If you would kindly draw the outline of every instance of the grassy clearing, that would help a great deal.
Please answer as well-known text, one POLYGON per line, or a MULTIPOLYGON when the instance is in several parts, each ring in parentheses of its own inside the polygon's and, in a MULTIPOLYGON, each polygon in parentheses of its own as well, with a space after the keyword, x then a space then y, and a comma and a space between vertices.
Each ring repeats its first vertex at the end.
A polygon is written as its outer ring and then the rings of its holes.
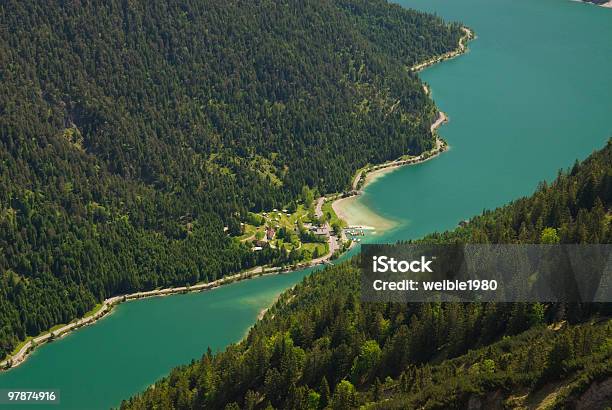
POLYGON ((312 255, 314 255, 316 248, 318 251, 318 257, 320 257, 327 254, 329 250, 328 244, 324 243, 305 243, 301 246, 302 251, 306 251, 310 253, 312 259, 312 255))
POLYGON ((332 206, 333 200, 328 200, 323 203, 322 209, 324 217, 329 217, 329 222, 331 226, 337 224, 343 228, 347 226, 346 222, 338 217, 332 206))
POLYGON ((237 240, 244 241, 250 238, 255 234, 258 229, 258 227, 249 224, 245 224, 244 227, 244 233, 236 238, 239 239, 237 240))
POLYGON ((47 331, 43 333, 41 334, 44 334, 51 333, 58 330, 63 327, 67 325, 65 324, 59 324, 54 326, 47 331))
POLYGON ((92 308, 92 309, 85 313, 83 317, 93 316, 94 315, 102 308, 103 304, 99 303, 92 308))
POLYGON ((283 227, 289 230, 294 230, 297 225, 297 221, 299 220, 303 223, 310 222, 309 212, 303 205, 299 205, 294 213, 283 212, 283 210, 279 210, 255 214, 257 217, 262 218, 263 223, 259 226, 255 226, 251 224, 244 224, 244 234, 237 238, 240 240, 246 240, 252 237, 254 240, 258 233, 262 238, 265 233, 266 227, 271 227, 277 230, 283 227))
MULTIPOLYGON (((307 208, 301 203, 293 213, 289 213, 288 210, 279 209, 252 215, 251 221, 260 219, 261 223, 258 227, 252 224, 245 224, 245 232, 239 238, 244 241, 259 239, 264 238, 267 227, 273 228, 276 232, 274 239, 270 241, 270 246, 280 249, 284 249, 289 252, 296 250, 302 253, 303 260, 311 260, 313 254, 317 257, 325 255, 328 251, 328 247, 327 243, 312 242, 302 242, 300 239, 300 232, 299 225, 309 223, 320 223, 314 214, 314 205, 309 208, 307 208), (284 236, 279 235, 280 230, 286 232, 284 236)), ((330 202, 324 204, 323 213, 328 216, 330 223, 337 223, 342 224, 333 210, 330 202)))

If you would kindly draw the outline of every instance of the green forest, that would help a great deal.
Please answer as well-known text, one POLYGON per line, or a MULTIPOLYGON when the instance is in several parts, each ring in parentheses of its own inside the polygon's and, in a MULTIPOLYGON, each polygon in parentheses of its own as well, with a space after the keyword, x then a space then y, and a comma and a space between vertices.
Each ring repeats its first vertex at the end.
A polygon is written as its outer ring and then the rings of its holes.
MULTIPOLYGON (((216 354, 209 351, 199 360, 177 369, 143 393, 123 403, 121 409, 188 409, 192 408, 249 409, 348 409, 364 406, 371 409, 410 408, 444 409, 455 408, 534 408, 544 402, 553 408, 573 408, 579 402, 585 408, 604 408, 611 398, 602 385, 612 377, 612 308, 611 304, 541 303, 428 303, 421 304, 369 303, 360 302, 359 256, 349 261, 311 275, 295 288, 284 293, 242 342, 216 354)), ((486 212, 453 231, 430 235, 420 241, 433 243, 611 243, 610 209, 612 204, 612 141, 604 148, 562 173, 550 184, 542 183, 535 193, 496 210, 486 212)))
POLYGON ((433 16, 400 8, 382 0, 218 1, 211 0, 149 1, 109 0, 105 2, 9 0, 0 3, 0 300, 0 359, 10 353, 20 340, 82 315, 106 297, 136 291, 208 281, 253 266, 272 262, 280 256, 273 250, 255 253, 235 238, 248 214, 299 202, 304 187, 321 194, 344 190, 359 167, 425 151, 434 143, 429 127, 436 110, 417 77, 406 67, 456 48, 462 29, 433 16))

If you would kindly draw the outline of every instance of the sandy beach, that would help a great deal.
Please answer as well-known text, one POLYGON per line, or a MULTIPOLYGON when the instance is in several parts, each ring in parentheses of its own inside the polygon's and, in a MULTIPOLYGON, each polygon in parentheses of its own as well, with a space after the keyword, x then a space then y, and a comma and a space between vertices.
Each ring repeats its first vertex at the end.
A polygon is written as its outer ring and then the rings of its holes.
POLYGON ((341 198, 333 202, 332 206, 339 218, 347 222, 349 226, 366 226, 378 231, 383 231, 392 228, 396 223, 377 214, 358 201, 359 197, 358 195, 354 195, 345 198, 341 198))
MULTIPOLYGON (((109 314, 115 306, 126 301, 144 298, 165 296, 176 294, 210 290, 228 283, 247 279, 266 274, 278 274, 283 272, 279 269, 258 266, 244 272, 238 273, 210 282, 187 286, 160 289, 110 297, 103 301, 100 309, 88 316, 79 318, 50 332, 39 335, 27 341, 15 354, 7 356, 4 360, 0 361, 0 371, 8 370, 22 364, 37 347, 65 336, 82 327, 93 324, 109 314)), ((401 166, 413 165, 426 161, 435 157, 446 150, 448 146, 435 132, 438 127, 447 121, 447 117, 443 112, 439 112, 437 118, 430 127, 436 138, 436 145, 432 150, 425 152, 418 156, 407 159, 401 159, 374 166, 369 169, 359 171, 355 176, 353 183, 354 195, 333 201, 332 206, 338 217, 352 226, 360 226, 382 231, 392 228, 396 223, 377 214, 357 200, 361 192, 357 189, 362 173, 366 171, 366 177, 360 189, 401 166)), ((458 49, 452 52, 425 62, 411 68, 417 71, 437 62, 458 55, 467 50, 465 42, 473 37, 473 33, 464 27, 465 36, 460 40, 458 49)), ((326 255, 295 267, 299 269, 327 262, 338 247, 335 236, 329 236, 329 250, 326 255)), ((317 201, 317 214, 322 213, 321 208, 325 198, 321 197, 317 201)), ((264 316, 268 309, 264 309, 259 314, 258 321, 264 316)), ((426 94, 430 91, 426 87, 426 94)), ((612 6, 612 2, 606 6, 612 6)))
MULTIPOLYGON (((431 130, 437 140, 434 148, 416 157, 395 160, 358 171, 355 176, 352 183, 353 195, 334 200, 332 206, 339 218, 345 221, 351 226, 369 226, 382 231, 392 228, 396 223, 377 214, 358 200, 364 188, 369 184, 402 166, 415 165, 430 160, 448 149, 447 143, 438 136, 436 130, 449 120, 445 112, 440 111, 431 126, 431 130), (361 182, 363 173, 366 178, 361 182)), ((474 33, 466 27, 462 27, 464 34, 460 40, 457 49, 415 65, 411 67, 411 71, 417 72, 442 61, 453 58, 467 52, 467 42, 475 38, 474 33)), ((427 85, 423 83, 423 90, 428 96, 431 91, 427 85)))
POLYGON ((447 115, 440 111, 436 119, 431 126, 431 130, 436 137, 436 145, 433 149, 418 156, 407 159, 399 159, 375 166, 370 169, 357 172, 352 185, 355 192, 353 195, 335 200, 332 204, 334 210, 340 219, 345 220, 349 226, 368 226, 380 231, 384 231, 389 229, 396 225, 396 222, 383 217, 377 214, 358 200, 364 188, 380 178, 404 166, 419 164, 434 158, 448 149, 448 146, 435 132, 440 126, 448 121, 447 115), (358 184, 365 171, 365 178, 359 190, 357 190, 358 184))

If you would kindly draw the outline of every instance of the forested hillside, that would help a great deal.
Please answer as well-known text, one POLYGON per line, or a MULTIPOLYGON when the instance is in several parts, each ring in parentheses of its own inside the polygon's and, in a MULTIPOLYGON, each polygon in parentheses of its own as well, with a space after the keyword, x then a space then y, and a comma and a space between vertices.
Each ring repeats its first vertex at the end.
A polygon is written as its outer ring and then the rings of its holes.
MULTIPOLYGON (((409 304, 360 302, 359 264, 354 260, 314 274, 294 289, 286 292, 242 342, 218 354, 207 353, 199 361, 178 369, 141 395, 123 403, 123 409, 168 408, 240 408, 349 409, 368 403, 373 408, 492 408, 529 406, 534 407, 544 402, 557 407, 573 407, 578 401, 587 408, 604 408, 612 402, 611 378, 612 374, 612 307, 608 304, 445 303, 409 304)), ((422 241, 448 243, 468 241, 482 243, 611 243, 610 212, 612 204, 612 146, 610 142, 605 148, 562 174, 550 185, 542 184, 533 195, 472 219, 466 226, 450 232, 428 236, 422 241)))
POLYGON ((59 1, 7 0, 0 3, 0 323, 0 359, 13 350, 18 341, 83 314, 107 296, 144 289, 209 280, 276 258, 274 250, 253 255, 248 247, 227 236, 237 234, 247 212, 278 207, 299 200, 304 185, 321 193, 343 190, 358 167, 429 149, 433 144, 429 126, 435 108, 406 66, 455 48, 461 35, 459 25, 448 25, 436 17, 391 6, 381 0, 225 1, 203 0, 161 1, 59 1))

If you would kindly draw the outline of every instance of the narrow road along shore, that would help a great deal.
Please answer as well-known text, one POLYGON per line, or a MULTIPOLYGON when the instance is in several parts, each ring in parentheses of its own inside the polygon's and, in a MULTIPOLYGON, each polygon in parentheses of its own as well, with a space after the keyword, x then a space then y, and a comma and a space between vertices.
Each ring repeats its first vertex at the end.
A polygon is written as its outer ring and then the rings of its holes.
MULTIPOLYGON (((222 285, 266 274, 277 274, 305 268, 327 262, 338 248, 338 238, 331 234, 328 240, 329 250, 326 255, 302 264, 295 265, 292 270, 285 270, 281 268, 258 266, 251 269, 210 282, 196 285, 153 290, 111 297, 104 300, 100 309, 89 316, 83 317, 52 331, 35 337, 28 341, 13 355, 0 362, 0 371, 5 371, 16 367, 25 361, 36 348, 46 343, 62 337, 77 329, 94 323, 111 312, 113 307, 125 301, 213 289, 222 285)), ((364 185, 368 183, 368 175, 371 179, 372 174, 380 172, 404 165, 412 165, 426 161, 438 155, 447 149, 447 144, 436 134, 435 148, 416 157, 404 160, 395 160, 364 170, 357 172, 353 180, 352 188, 356 196, 361 193, 357 190, 363 171, 367 173, 364 185)), ((435 63, 460 55, 467 50, 466 42, 474 38, 472 31, 463 26, 465 34, 459 41, 459 47, 453 51, 416 65, 411 68, 412 71, 419 71, 435 63)), ((447 121, 447 117, 443 112, 439 112, 437 117, 431 126, 431 131, 435 132, 438 127, 447 121)), ((327 198, 323 196, 317 199, 316 212, 322 214, 322 205, 327 198)), ((332 205, 334 209, 338 201, 344 198, 337 195, 332 205)))
MULTIPOLYGON (((445 113, 440 111, 431 126, 431 130, 434 134, 436 139, 435 145, 431 150, 424 152, 418 156, 406 159, 398 159, 374 166, 357 172, 351 184, 352 190, 350 194, 345 196, 340 195, 332 202, 332 207, 339 218, 344 220, 350 225, 360 225, 355 221, 352 222, 349 213, 344 210, 348 201, 352 201, 362 194, 364 188, 378 177, 399 167, 419 164, 432 159, 436 157, 448 149, 448 144, 436 134, 435 130, 448 121, 448 117, 445 113)), ((382 223, 376 228, 384 230, 389 227, 382 223)))
POLYGON ((104 300, 100 309, 89 316, 77 319, 70 323, 52 331, 33 338, 27 342, 13 355, 0 362, 0 371, 6 371, 16 367, 24 362, 37 347, 60 338, 80 328, 94 323, 109 314, 115 306, 123 302, 139 299, 210 290, 226 284, 266 275, 286 273, 325 263, 331 259, 335 251, 339 249, 336 236, 330 235, 328 239, 328 253, 313 260, 296 265, 289 269, 274 267, 258 266, 243 272, 221 278, 211 282, 189 286, 175 287, 145 291, 111 297, 104 300))
POLYGON ((323 196, 319 198, 318 198, 316 202, 315 211, 315 215, 317 218, 321 218, 323 216, 322 207, 325 201, 325 197, 323 196))
POLYGON ((466 27, 462 27, 464 34, 459 41, 459 46, 454 50, 433 58, 417 64, 411 67, 410 70, 414 72, 422 71, 424 69, 430 66, 438 63, 442 61, 454 58, 466 52, 467 50, 467 42, 475 38, 474 34, 471 30, 466 27))
MULTIPOLYGON (((343 211, 341 203, 346 203, 347 199, 355 197, 361 194, 363 189, 367 184, 372 182, 374 178, 401 166, 410 165, 415 165, 434 158, 448 149, 448 145, 444 140, 440 138, 436 131, 440 126, 448 121, 447 115, 443 112, 439 111, 436 118, 431 125, 431 131, 435 136, 435 146, 430 150, 421 154, 417 157, 406 159, 398 159, 357 171, 351 183, 352 193, 348 196, 338 196, 331 205, 338 216, 350 223, 347 213, 343 211)), ((417 72, 442 61, 454 58, 468 51, 467 43, 475 38, 474 34, 468 27, 462 27, 464 34, 459 40, 458 47, 454 50, 410 67, 410 71, 417 72)), ((423 84, 423 90, 427 96, 431 93, 427 84, 423 84)))

